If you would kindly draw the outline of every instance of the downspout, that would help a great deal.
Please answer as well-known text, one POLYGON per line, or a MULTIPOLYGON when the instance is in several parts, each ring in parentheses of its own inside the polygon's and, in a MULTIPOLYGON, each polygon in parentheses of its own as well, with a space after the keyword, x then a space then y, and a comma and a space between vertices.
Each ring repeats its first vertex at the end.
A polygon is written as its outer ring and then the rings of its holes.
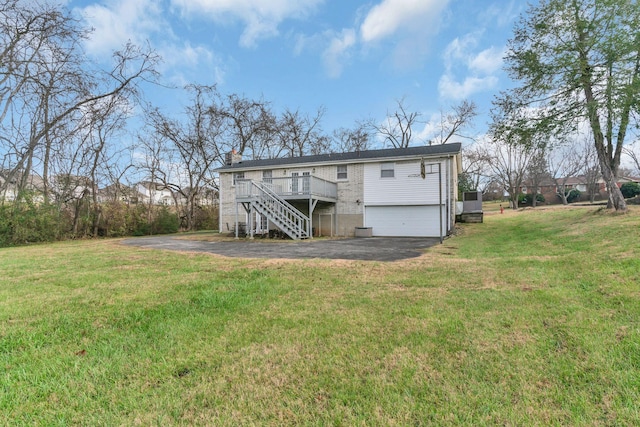
POLYGON ((443 241, 442 222, 442 180, 441 167, 442 163, 440 161, 438 164, 439 191, 439 220, 440 242, 442 245, 443 241))
POLYGON ((250 240, 254 240, 254 212, 253 203, 252 201, 249 205, 249 210, 248 215, 249 215, 248 219, 249 235, 250 240))
POLYGON ((447 234, 448 236, 452 228, 451 211, 452 206, 451 202, 452 190, 452 184, 451 180, 452 172, 451 168, 452 168, 451 156, 448 156, 447 162, 446 173, 446 203, 447 209, 446 207, 447 223, 447 234))
POLYGON ((222 214, 223 208, 222 210, 223 202, 222 191, 220 191, 222 186, 221 184, 222 180, 220 179, 220 175, 218 175, 219 183, 220 184, 218 188, 218 197, 219 201, 218 206, 218 214, 219 220, 218 224, 219 232, 221 235, 223 231, 222 220, 222 214))
POLYGON ((222 235, 222 195, 220 192, 220 190, 218 190, 218 200, 220 201, 218 204, 218 230, 222 235))
POLYGON ((312 203, 313 203, 311 194, 312 192, 310 187, 309 205, 308 208, 309 216, 309 220, 307 224, 307 235, 309 239, 313 239, 312 232, 312 224, 313 220, 312 217, 313 213, 312 209, 312 203))
POLYGON ((238 226, 239 226, 238 215, 238 203, 236 198, 235 203, 235 239, 239 239, 238 226))

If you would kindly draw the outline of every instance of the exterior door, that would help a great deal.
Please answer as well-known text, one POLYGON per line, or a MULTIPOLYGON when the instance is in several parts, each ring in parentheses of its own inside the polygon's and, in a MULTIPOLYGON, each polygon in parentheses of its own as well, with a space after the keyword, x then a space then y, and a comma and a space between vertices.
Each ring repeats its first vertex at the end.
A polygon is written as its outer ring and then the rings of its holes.
POLYGON ((303 182, 302 183, 303 190, 303 194, 309 194, 310 192, 310 172, 307 171, 302 173, 303 177, 302 178, 303 182))
POLYGON ((310 191, 310 172, 306 171, 302 173, 302 177, 299 172, 292 172, 291 176, 292 178, 292 186, 291 186, 293 194, 308 194, 310 191))

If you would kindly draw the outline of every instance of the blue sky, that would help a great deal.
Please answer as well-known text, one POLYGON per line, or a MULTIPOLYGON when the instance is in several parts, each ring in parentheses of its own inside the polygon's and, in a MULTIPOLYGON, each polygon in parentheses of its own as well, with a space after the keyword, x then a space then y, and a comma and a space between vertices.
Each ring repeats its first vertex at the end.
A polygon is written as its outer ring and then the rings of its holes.
MULTIPOLYGON (((486 131, 488 114, 494 94, 511 84, 502 69, 502 57, 514 23, 527 6, 524 2, 508 0, 225 0, 107 0, 103 1, 69 0, 67 5, 81 16, 94 31, 86 46, 88 54, 98 59, 106 57, 129 40, 137 44, 148 43, 165 59, 160 69, 164 84, 180 87, 188 83, 217 84, 220 91, 271 101, 276 111, 288 108, 312 114, 321 106, 327 108, 322 127, 328 132, 339 127, 352 127, 356 121, 371 118, 380 121, 396 108, 396 100, 403 98, 409 110, 420 112, 422 122, 417 131, 425 141, 439 119, 439 113, 464 99, 475 100, 481 113, 472 132, 478 136, 486 131)), ((181 91, 152 86, 148 95, 155 104, 169 111, 181 111, 181 91)))

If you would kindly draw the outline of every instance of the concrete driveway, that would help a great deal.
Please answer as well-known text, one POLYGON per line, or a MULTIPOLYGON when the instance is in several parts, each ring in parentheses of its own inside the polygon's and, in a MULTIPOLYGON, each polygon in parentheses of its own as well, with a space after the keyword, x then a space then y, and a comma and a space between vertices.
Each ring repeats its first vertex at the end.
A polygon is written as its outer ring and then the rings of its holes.
POLYGON ((181 236, 155 236, 125 239, 122 243, 126 245, 147 248, 182 251, 211 253, 230 257, 253 258, 310 259, 314 258, 331 259, 385 261, 397 261, 421 256, 424 250, 439 243, 439 238, 385 238, 381 237, 363 238, 353 238, 329 240, 280 241, 252 240, 219 240, 209 241, 189 240, 181 236))

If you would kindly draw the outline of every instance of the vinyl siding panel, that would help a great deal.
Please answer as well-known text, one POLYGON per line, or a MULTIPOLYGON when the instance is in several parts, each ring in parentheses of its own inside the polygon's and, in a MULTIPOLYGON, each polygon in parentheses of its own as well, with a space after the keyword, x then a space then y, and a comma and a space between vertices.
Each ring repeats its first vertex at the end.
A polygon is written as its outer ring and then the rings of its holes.
MULTIPOLYGON (((380 206, 389 205, 437 205, 440 199, 438 188, 439 179, 437 166, 432 167, 435 173, 428 173, 422 179, 420 161, 408 162, 395 162, 395 173, 393 178, 381 178, 381 163, 364 164, 364 206, 376 205, 380 206)), ((446 180, 445 165, 442 161, 442 190, 443 204, 446 199, 446 180)), ((426 167, 429 172, 429 165, 436 162, 428 161, 426 167)))

